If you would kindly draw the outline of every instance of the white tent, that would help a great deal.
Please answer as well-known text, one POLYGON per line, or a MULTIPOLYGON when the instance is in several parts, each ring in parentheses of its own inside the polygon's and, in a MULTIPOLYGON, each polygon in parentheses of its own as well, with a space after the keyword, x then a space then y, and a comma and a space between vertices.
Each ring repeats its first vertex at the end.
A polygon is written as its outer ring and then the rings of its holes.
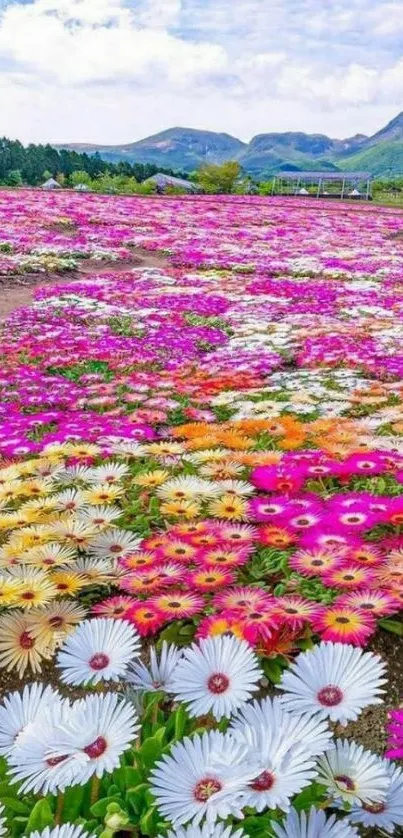
POLYGON ((355 188, 350 192, 349 193, 349 197, 359 197, 361 194, 359 190, 355 188))
POLYGON ((303 188, 301 188, 298 193, 298 194, 303 195, 309 195, 309 193, 307 189, 303 188))
POLYGON ((83 183, 80 183, 75 186, 74 187, 74 191, 81 192, 87 192, 91 191, 89 186, 87 184, 83 183))
POLYGON ((60 184, 54 179, 50 178, 42 185, 42 189, 48 190, 59 189, 61 188, 60 184))

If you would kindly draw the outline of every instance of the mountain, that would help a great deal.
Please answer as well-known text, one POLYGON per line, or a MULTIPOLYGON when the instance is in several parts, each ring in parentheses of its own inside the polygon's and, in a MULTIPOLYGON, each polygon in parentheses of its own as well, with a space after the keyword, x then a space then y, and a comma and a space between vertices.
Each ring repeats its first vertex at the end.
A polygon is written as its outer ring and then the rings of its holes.
POLYGON ((229 134, 175 127, 134 143, 118 146, 107 146, 83 144, 67 144, 56 147, 82 152, 93 153, 97 152, 105 159, 114 162, 125 160, 129 162, 152 163, 162 167, 191 171, 197 168, 203 163, 221 163, 229 159, 235 159, 247 145, 229 134))
POLYGON ((120 146, 94 145, 83 143, 64 144, 57 147, 93 154, 97 151, 103 158, 112 162, 123 160, 130 162, 151 163, 162 167, 192 171, 204 163, 220 163, 230 159, 239 161, 245 171, 256 177, 264 178, 280 170, 311 171, 366 170, 378 176, 384 176, 403 173, 403 111, 383 128, 370 137, 360 134, 344 139, 333 139, 323 134, 307 134, 303 132, 264 133, 256 136, 247 144, 228 134, 178 127, 172 128, 136 142, 120 146))

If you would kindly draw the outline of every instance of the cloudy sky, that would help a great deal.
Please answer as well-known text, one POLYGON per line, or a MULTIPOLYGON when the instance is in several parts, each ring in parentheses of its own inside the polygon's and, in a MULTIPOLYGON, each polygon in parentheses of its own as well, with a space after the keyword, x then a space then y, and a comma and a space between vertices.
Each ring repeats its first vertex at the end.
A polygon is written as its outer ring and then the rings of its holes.
POLYGON ((358 132, 373 133, 403 108, 403 27, 402 0, 0 0, 0 133, 26 141, 85 141, 107 143, 129 142, 175 125, 225 131, 248 141, 254 134, 269 131, 302 130, 346 137, 358 132))

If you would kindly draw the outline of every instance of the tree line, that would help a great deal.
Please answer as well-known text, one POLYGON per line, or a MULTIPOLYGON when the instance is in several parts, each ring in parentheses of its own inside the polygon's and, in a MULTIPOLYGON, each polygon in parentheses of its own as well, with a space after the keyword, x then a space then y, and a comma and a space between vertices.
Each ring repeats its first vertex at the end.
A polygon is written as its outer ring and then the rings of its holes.
POLYGON ((113 163, 103 160, 98 153, 90 155, 72 150, 55 149, 50 144, 42 145, 29 144, 26 148, 19 140, 13 140, 3 137, 0 141, 0 183, 4 185, 16 186, 25 184, 32 186, 41 185, 47 178, 52 177, 58 180, 64 186, 74 186, 77 181, 77 173, 84 174, 84 182, 96 180, 104 177, 132 179, 138 184, 155 174, 159 172, 187 179, 188 174, 168 168, 161 169, 153 164, 131 163, 124 161, 113 163))

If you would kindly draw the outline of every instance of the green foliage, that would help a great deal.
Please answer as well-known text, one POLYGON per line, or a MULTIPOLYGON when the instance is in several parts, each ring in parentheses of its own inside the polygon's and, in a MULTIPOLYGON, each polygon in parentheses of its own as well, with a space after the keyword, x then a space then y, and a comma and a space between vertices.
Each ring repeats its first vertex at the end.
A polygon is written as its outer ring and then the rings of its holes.
POLYGON ((102 175, 108 175, 122 180, 112 183, 117 192, 140 194, 151 194, 155 190, 153 184, 146 184, 142 187, 142 182, 158 172, 186 178, 186 173, 169 168, 161 168, 153 164, 131 163, 124 161, 112 162, 101 159, 100 154, 79 153, 75 150, 57 149, 49 145, 29 145, 24 147, 21 142, 3 137, 0 141, 0 183, 12 186, 26 184, 34 186, 39 185, 52 176, 62 185, 68 187, 83 183, 94 188, 94 182, 98 183, 98 191, 102 191, 102 175))
POLYGON ((208 194, 227 194, 234 191, 235 185, 241 171, 241 165, 236 161, 228 161, 221 165, 211 164, 206 164, 200 167, 196 175, 197 184, 208 194))

